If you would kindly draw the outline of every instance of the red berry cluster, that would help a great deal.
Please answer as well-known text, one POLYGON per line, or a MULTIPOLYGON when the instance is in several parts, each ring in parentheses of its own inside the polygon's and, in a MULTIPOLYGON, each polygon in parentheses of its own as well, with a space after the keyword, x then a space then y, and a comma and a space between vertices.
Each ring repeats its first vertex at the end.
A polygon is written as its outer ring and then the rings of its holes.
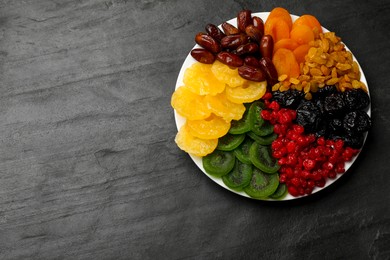
POLYGON ((294 123, 296 116, 296 111, 291 109, 283 108, 275 101, 271 102, 267 96, 265 103, 267 109, 262 110, 261 115, 263 119, 268 121, 274 125, 274 131, 278 136, 276 140, 271 144, 273 158, 277 158, 281 167, 279 171, 279 179, 280 183, 285 183, 290 194, 295 197, 307 194, 311 194, 315 187, 324 187, 327 179, 334 179, 337 175, 345 172, 345 162, 350 161, 360 151, 345 146, 343 140, 327 140, 323 137, 317 137, 312 134, 305 134, 303 126, 294 123))

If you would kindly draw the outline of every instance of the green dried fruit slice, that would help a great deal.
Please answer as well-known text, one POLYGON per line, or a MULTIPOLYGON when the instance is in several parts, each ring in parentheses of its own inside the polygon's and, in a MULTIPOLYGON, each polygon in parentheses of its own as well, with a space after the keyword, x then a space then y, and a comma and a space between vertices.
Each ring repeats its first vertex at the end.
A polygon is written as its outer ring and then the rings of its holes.
POLYGON ((252 177, 252 168, 253 168, 252 164, 245 164, 238 160, 236 160, 235 165, 232 171, 231 171, 226 175, 223 176, 222 179, 225 185, 234 190, 238 191, 242 191, 242 189, 248 185, 252 177))
POLYGON ((244 188, 244 192, 248 194, 249 196, 254 198, 261 199, 265 198, 271 195, 275 192, 278 187, 279 183, 279 178, 278 174, 269 175, 256 168, 253 168, 253 171, 251 180, 249 184, 249 185, 244 188))
POLYGON ((249 115, 249 111, 247 108, 243 116, 240 120, 232 120, 231 122, 231 126, 229 130, 229 133, 232 134, 242 134, 247 132, 251 130, 251 127, 252 123, 250 122, 252 118, 247 115, 249 115))
POLYGON ((235 157, 233 153, 225 151, 215 150, 214 152, 203 157, 202 156, 202 161, 203 167, 207 173, 211 175, 216 177, 220 177, 227 174, 228 173, 232 170, 235 164, 235 157))
POLYGON ((275 158, 273 158, 271 154, 271 150, 269 146, 263 146, 256 142, 255 142, 251 145, 249 153, 250 157, 250 158, 253 164, 258 168, 266 173, 270 174, 274 174, 275 173, 279 170, 280 166, 275 158))
POLYGON ((252 163, 249 156, 249 150, 251 146, 254 141, 251 138, 247 137, 246 137, 244 141, 235 149, 234 148, 233 152, 238 160, 239 160, 243 163, 249 164, 253 164, 252 163))
POLYGON ((277 138, 277 134, 273 133, 270 134, 266 136, 259 136, 257 135, 253 132, 248 132, 247 135, 251 138, 258 143, 262 145, 269 145, 277 138))
POLYGON ((255 134, 260 135, 261 133, 259 130, 264 123, 264 119, 261 116, 261 112, 265 107, 264 103, 261 101, 256 101, 252 103, 249 109, 249 115, 248 115, 251 119, 250 118, 251 128, 251 132, 252 130, 255 134))
POLYGON ((245 134, 237 135, 233 135, 228 133, 224 136, 218 139, 218 144, 216 149, 224 151, 231 151, 238 147, 244 140, 245 138, 245 134))
POLYGON ((280 199, 284 198, 287 194, 288 193, 287 188, 285 184, 280 183, 278 187, 275 192, 271 195, 270 194, 269 198, 276 199, 280 199))

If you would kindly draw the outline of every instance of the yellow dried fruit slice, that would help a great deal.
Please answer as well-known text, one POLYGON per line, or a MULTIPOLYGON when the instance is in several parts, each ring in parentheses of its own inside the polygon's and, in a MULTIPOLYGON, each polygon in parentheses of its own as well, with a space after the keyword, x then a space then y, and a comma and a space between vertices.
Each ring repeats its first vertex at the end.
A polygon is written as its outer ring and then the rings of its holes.
POLYGON ((245 111, 245 105, 241 104, 234 103, 228 100, 225 94, 225 92, 222 93, 215 96, 206 96, 205 99, 206 102, 210 111, 216 115, 221 117, 228 122, 232 120, 238 120, 242 118, 243 114, 245 111))
POLYGON ((238 87, 232 88, 227 86, 225 91, 227 99, 232 102, 240 104, 245 103, 249 103, 259 99, 265 94, 267 87, 267 83, 266 81, 258 82, 250 81, 246 81, 243 85, 238 87))
POLYGON ((230 128, 230 123, 225 121, 224 119, 220 117, 213 114, 210 114, 212 115, 208 118, 201 120, 188 120, 187 123, 190 133, 196 137, 204 139, 214 139, 219 138, 227 134, 230 128))
POLYGON ((171 106, 181 115, 186 118, 190 120, 197 120, 204 119, 210 116, 211 112, 208 108, 207 104, 203 96, 198 95, 189 90, 187 87, 181 86, 172 94, 171 101, 171 106))
POLYGON ((213 152, 217 146, 218 142, 218 139, 203 139, 193 136, 190 132, 187 124, 184 124, 180 129, 175 138, 175 141, 179 148, 184 151, 188 153, 193 155, 202 157, 213 152))
POLYGON ((216 78, 220 81, 230 86, 231 87, 237 87, 243 84, 246 80, 241 77, 238 73, 238 69, 236 68, 231 68, 228 66, 216 60, 212 65, 211 70, 216 78))
POLYGON ((188 87, 191 91, 199 95, 215 95, 224 91, 225 87, 225 84, 217 79, 214 75, 211 70, 212 65, 200 63, 195 63, 185 70, 183 79, 184 85, 188 87))

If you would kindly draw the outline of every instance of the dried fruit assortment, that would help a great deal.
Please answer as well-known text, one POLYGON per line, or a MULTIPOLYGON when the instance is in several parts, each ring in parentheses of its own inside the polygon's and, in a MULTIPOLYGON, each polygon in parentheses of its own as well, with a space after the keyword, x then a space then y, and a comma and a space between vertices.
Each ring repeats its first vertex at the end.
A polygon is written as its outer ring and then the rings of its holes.
POLYGON ((370 99, 367 86, 362 82, 360 69, 352 54, 334 32, 325 32, 316 17, 306 14, 294 19, 286 9, 278 7, 273 9, 265 20, 247 10, 239 11, 236 18, 237 25, 225 21, 221 26, 206 24, 205 31, 195 34, 196 47, 189 53, 194 61, 185 71, 182 84, 178 86, 171 98, 171 105, 184 120, 175 139, 179 148, 194 156, 200 157, 202 166, 206 173, 221 180, 230 189, 256 199, 279 200, 307 195, 325 186, 329 180, 336 178, 346 170, 346 164, 354 159, 362 147, 367 132, 371 126, 371 120, 368 114, 370 99))

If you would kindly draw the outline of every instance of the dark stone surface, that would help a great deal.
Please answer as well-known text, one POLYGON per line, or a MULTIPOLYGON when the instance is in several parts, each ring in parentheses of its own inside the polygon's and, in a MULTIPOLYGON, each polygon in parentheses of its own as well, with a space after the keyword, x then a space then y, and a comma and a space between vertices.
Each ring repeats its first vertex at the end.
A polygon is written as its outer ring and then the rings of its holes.
POLYGON ((80 0, 13 0, 1 0, 0 8, 0 259, 390 259, 390 177, 389 173, 390 97, 389 81, 390 69, 390 4, 387 0, 373 1, 234 1, 80 0), (371 91, 373 124, 364 151, 347 174, 327 190, 309 198, 287 203, 258 202, 238 196, 216 185, 195 166, 188 155, 179 150, 174 142, 176 130, 170 99, 182 62, 194 44, 194 35, 209 22, 219 24, 234 17, 242 7, 257 11, 269 11, 279 4, 298 16, 307 13, 317 16, 324 26, 340 35, 358 59, 365 73, 371 91))

